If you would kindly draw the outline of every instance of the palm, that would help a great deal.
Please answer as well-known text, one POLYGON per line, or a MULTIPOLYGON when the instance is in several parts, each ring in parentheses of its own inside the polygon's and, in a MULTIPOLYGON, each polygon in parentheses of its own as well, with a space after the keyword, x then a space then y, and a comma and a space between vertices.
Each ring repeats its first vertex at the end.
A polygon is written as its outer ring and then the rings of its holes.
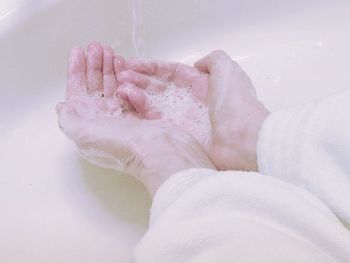
MULTIPOLYGON (((194 67, 176 63, 158 62, 151 62, 135 60, 129 62, 128 68, 132 69, 139 74, 129 71, 122 74, 122 80, 135 83, 147 94, 149 90, 158 89, 160 93, 165 92, 167 86, 175 86, 179 91, 187 87, 193 98, 188 109, 184 114, 179 116, 175 124, 195 137, 200 143, 217 168, 221 170, 233 169, 246 170, 256 170, 256 144, 258 132, 262 122, 267 117, 268 113, 262 103, 257 100, 254 88, 249 78, 240 66, 232 60, 228 55, 221 51, 215 51, 196 63, 194 67), (149 77, 163 80, 160 86, 158 82, 149 81, 149 77), (197 108, 198 103, 202 107, 201 111, 197 108), (209 84, 211 93, 207 96, 209 84)), ((161 116, 167 113, 166 106, 159 103, 157 110, 161 116)), ((183 105, 178 104, 172 109, 175 113, 183 110, 183 105)))
MULTIPOLYGON (((138 112, 124 101, 115 95, 117 91, 117 80, 115 75, 117 71, 113 68, 118 68, 118 61, 115 61, 113 51, 109 48, 102 49, 99 45, 93 45, 89 48, 86 60, 83 49, 76 49, 72 51, 69 66, 66 101, 58 104, 57 109, 60 126, 64 133, 68 136, 76 143, 84 157, 90 161, 104 167, 112 167, 118 170, 128 170, 138 158, 142 158, 142 152, 149 152, 145 149, 152 144, 155 139, 166 135, 166 129, 161 128, 159 120, 151 120, 139 118, 138 112)), ((141 111, 147 114, 147 109, 140 108, 140 98, 137 93, 128 92, 129 100, 137 104, 141 111)))
MULTIPOLYGON (((71 54, 68 73, 67 92, 66 100, 57 105, 57 111, 60 127, 64 133, 76 143, 84 158, 100 166, 109 167, 135 175, 144 183, 150 192, 154 193, 158 186, 172 174, 191 167, 211 167, 210 163, 198 144, 191 135, 172 124, 162 121, 155 105, 149 105, 149 96, 130 82, 123 81, 123 76, 128 76, 124 59, 115 55, 111 48, 103 48, 98 44, 91 44, 88 49, 86 58, 83 49, 79 48, 73 49, 71 54)), ((147 86, 151 92, 153 86, 147 86)))
POLYGON ((197 139, 203 146, 208 139, 210 132, 210 128, 208 112, 206 105, 206 98, 208 86, 208 75, 201 73, 195 68, 184 64, 167 62, 133 59, 126 62, 126 70, 118 73, 118 81, 120 85, 118 91, 119 95, 125 100, 128 100, 127 94, 131 91, 138 92, 143 99, 143 103, 141 109, 135 107, 138 113, 145 118, 154 119, 160 119, 164 125, 170 125, 177 126, 197 139))

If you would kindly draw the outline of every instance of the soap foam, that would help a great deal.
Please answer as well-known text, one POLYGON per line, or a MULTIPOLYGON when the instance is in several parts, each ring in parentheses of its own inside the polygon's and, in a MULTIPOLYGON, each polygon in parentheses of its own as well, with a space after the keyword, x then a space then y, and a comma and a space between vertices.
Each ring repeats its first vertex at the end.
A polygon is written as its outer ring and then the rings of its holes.
MULTIPOLYGON (((163 82, 167 88, 163 91, 145 91, 149 98, 149 102, 151 106, 157 109, 162 113, 161 118, 163 125, 175 125, 190 133, 201 143, 203 143, 210 133, 210 125, 208 112, 208 108, 201 102, 193 96, 190 86, 184 87, 177 87, 171 82, 163 82)), ((154 82, 158 84, 161 80, 154 79, 154 82)))
MULTIPOLYGON (((156 88, 146 90, 145 92, 149 99, 150 106, 151 106, 161 113, 161 121, 164 126, 168 126, 175 125, 194 136, 200 143, 204 143, 210 132, 210 125, 208 112, 208 108, 191 93, 191 86, 176 87, 174 83, 152 77, 148 79, 153 83, 149 87, 163 87, 164 90, 156 88)), ((80 98, 80 101, 88 106, 83 106, 79 107, 79 113, 90 119, 94 119, 97 115, 105 113, 116 118, 122 118, 122 116, 133 110, 124 104, 121 108, 113 109, 114 103, 109 103, 109 98, 104 98, 103 90, 97 90, 88 94, 75 90, 75 96, 80 98), (98 104, 100 100, 101 99, 107 103, 102 111, 96 109, 96 105, 92 108, 87 105, 93 102, 98 104)))

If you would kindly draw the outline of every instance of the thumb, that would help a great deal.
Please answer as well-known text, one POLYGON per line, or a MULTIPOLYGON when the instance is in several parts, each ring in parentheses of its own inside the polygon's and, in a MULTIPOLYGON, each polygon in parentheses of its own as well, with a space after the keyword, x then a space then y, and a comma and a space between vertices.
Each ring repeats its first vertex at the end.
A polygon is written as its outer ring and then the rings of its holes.
POLYGON ((200 71, 204 73, 209 73, 213 74, 217 73, 217 65, 225 63, 229 64, 233 62, 228 54, 221 50, 216 50, 195 62, 194 66, 200 71))
POLYGON ((81 119, 77 112, 71 107, 66 104, 68 103, 62 102, 57 105, 55 109, 58 117, 58 123, 59 127, 66 136, 70 138, 74 138, 79 128, 81 121, 81 119))
POLYGON ((223 51, 219 50, 213 52, 198 61, 193 65, 201 72, 209 74, 209 85, 207 101, 208 101, 209 115, 212 126, 215 129, 219 125, 218 121, 222 122, 226 116, 231 117, 242 112, 246 103, 250 101, 255 101, 256 99, 255 91, 249 78, 241 67, 237 63, 232 60, 230 56, 223 51))

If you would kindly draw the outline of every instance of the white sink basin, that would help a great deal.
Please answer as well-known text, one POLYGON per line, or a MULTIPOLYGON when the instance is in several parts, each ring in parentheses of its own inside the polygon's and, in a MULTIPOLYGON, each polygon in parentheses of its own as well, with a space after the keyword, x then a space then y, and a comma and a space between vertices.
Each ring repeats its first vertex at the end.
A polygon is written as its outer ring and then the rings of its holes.
POLYGON ((80 159, 73 145, 58 129, 54 105, 64 97, 66 60, 70 46, 85 45, 92 40, 98 40, 111 45, 120 53, 129 56, 134 56, 136 51, 143 56, 182 61, 190 63, 214 49, 224 49, 243 66, 251 77, 261 99, 272 110, 307 102, 346 88, 350 86, 350 15, 350 1, 341 1, 225 0, 130 1, 124 0, 64 0, 58 1, 30 0, 2 1, 6 4, 0 7, 0 78, 1 82, 0 111, 1 128, 0 179, 0 262, 33 262, 37 263, 80 262, 130 262, 133 247, 142 236, 146 228, 150 201, 142 186, 132 179, 108 170, 97 168, 80 159))

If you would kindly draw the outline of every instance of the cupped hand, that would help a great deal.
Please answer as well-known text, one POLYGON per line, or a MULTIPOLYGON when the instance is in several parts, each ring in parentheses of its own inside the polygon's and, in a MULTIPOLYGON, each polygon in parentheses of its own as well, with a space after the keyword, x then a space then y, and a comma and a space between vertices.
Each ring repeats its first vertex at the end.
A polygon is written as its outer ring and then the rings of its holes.
POLYGON ((208 83, 208 74, 202 73, 194 67, 179 63, 167 62, 154 60, 138 59, 130 59, 126 61, 125 69, 118 74, 118 82, 120 85, 118 89, 118 94, 127 102, 127 93, 132 90, 136 90, 145 97, 143 109, 134 108, 142 118, 160 119, 164 124, 175 126, 193 136, 203 146, 210 133, 210 126, 206 102, 208 83))
MULTIPOLYGON (((188 119, 187 115, 179 116, 178 126, 190 133, 198 140, 211 160, 219 170, 257 170, 256 155, 256 146, 258 134, 262 123, 268 115, 268 111, 256 97, 255 90, 249 78, 240 66, 236 63, 223 51, 215 51, 195 63, 195 67, 193 67, 178 63, 134 59, 127 62, 127 70, 122 72, 122 80, 125 84, 132 83, 138 87, 140 92, 146 93, 150 90, 154 89, 161 93, 170 86, 176 86, 179 90, 188 87, 195 101, 202 103, 207 110, 205 115, 196 107, 192 107, 192 112, 197 112, 197 118, 188 119), (164 80, 160 86, 149 80, 149 77, 164 80), (197 136, 192 127, 200 128, 202 136, 197 136), (205 123, 210 121, 210 125, 198 126, 198 120, 205 123)), ((165 114, 165 106, 160 103, 157 108, 153 105, 159 117, 165 114)), ((181 106, 177 105, 172 110, 181 112, 181 106)))
POLYGON ((209 74, 209 86, 207 100, 212 131, 210 140, 205 148, 208 155, 216 166, 222 170, 257 170, 256 146, 260 129, 263 122, 270 113, 257 98, 254 88, 248 76, 239 65, 235 62, 223 51, 215 51, 195 63, 195 67, 202 72, 209 74))
POLYGON ((83 48, 72 48, 69 64, 66 100, 56 106, 60 128, 65 134, 76 143, 83 157, 99 166, 108 167, 129 173, 137 177, 146 187, 152 195, 157 189, 170 175, 185 169, 197 167, 213 167, 197 141, 189 134, 175 126, 165 125, 157 118, 155 109, 147 103, 148 99, 146 94, 131 86, 126 90, 121 91, 119 96, 117 75, 126 69, 124 58, 114 55, 112 48, 104 47, 97 43, 91 43, 88 48, 86 57, 83 48))

